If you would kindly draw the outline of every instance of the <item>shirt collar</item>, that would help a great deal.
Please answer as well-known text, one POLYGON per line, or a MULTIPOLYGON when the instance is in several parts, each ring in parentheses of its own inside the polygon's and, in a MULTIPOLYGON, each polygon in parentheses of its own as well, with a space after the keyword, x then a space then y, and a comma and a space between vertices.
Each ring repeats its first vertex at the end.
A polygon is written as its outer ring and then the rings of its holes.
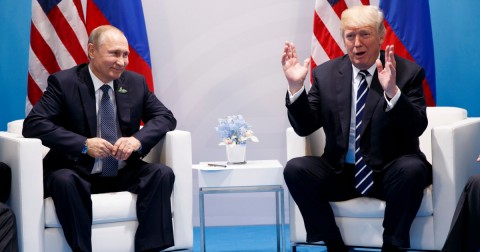
MULTIPOLYGON (((374 64, 366 70, 369 72, 370 76, 373 76, 375 72, 376 66, 376 64, 374 64)), ((361 70, 359 69, 353 65, 352 66, 353 70, 353 74, 354 78, 357 78, 355 77, 359 75, 358 74, 361 70)))
POLYGON ((103 83, 92 71, 89 64, 89 66, 88 69, 93 82, 95 92, 96 91, 98 91, 102 85, 106 84, 109 85, 112 89, 113 91, 113 81, 111 81, 107 83, 103 83))
MULTIPOLYGON (((373 76, 375 72, 376 68, 376 63, 375 63, 366 70, 368 71, 370 75, 368 76, 373 76)), ((353 74, 353 78, 355 78, 359 75, 358 74, 361 70, 356 67, 352 64, 353 74)), ((380 59, 380 52, 377 58, 378 59, 380 59)))

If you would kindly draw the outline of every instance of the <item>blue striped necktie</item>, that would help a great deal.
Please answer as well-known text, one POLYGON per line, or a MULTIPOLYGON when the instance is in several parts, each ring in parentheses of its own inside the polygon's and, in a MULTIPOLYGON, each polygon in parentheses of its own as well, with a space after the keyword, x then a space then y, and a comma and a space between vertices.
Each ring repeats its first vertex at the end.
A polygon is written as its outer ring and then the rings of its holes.
MULTIPOLYGON (((101 137, 111 143, 114 144, 117 139, 117 132, 116 127, 115 112, 112 101, 110 99, 108 92, 110 89, 110 85, 102 85, 101 89, 103 93, 100 104, 100 117, 101 137)), ((111 156, 104 159, 103 160, 102 176, 111 177, 117 175, 118 171, 118 160, 111 156)))
POLYGON ((362 119, 366 101, 368 93, 368 84, 366 78, 367 75, 369 75, 368 71, 364 70, 359 72, 361 79, 357 93, 356 110, 356 117, 355 140, 355 186, 357 190, 363 195, 367 194, 373 184, 373 178, 372 171, 366 164, 362 154, 360 150, 360 135, 362 127, 362 119))

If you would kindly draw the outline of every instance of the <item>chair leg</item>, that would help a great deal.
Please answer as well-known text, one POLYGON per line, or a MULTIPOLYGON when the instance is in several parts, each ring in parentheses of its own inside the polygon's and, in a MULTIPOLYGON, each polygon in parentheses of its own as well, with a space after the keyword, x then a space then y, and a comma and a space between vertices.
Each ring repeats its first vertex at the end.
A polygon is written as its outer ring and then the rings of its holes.
POLYGON ((296 252, 296 245, 292 245, 291 250, 291 252, 296 252))

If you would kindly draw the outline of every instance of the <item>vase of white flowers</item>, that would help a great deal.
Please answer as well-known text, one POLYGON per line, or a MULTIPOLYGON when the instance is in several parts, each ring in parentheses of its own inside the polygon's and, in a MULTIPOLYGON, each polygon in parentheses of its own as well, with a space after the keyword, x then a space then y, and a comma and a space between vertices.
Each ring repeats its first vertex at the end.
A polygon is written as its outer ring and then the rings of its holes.
POLYGON ((244 119, 242 115, 234 115, 219 119, 219 125, 215 128, 217 132, 222 140, 219 145, 225 145, 226 147, 227 160, 228 164, 239 164, 246 163, 246 144, 248 140, 255 142, 259 141, 251 129, 251 127, 244 119))

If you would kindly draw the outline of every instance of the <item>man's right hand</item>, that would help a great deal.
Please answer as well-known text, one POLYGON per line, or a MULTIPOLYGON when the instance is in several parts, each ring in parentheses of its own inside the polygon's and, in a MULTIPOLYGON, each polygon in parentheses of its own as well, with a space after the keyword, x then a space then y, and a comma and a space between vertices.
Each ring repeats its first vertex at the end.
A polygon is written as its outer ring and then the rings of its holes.
POLYGON ((284 51, 282 57, 282 62, 283 70, 289 84, 289 91, 293 94, 300 90, 307 75, 310 62, 310 58, 305 59, 302 66, 298 60, 295 45, 292 43, 287 41, 285 42, 284 51))
POLYGON ((93 138, 86 139, 86 143, 88 148, 87 154, 92 157, 95 158, 105 158, 111 156, 112 156, 113 145, 109 142, 104 139, 97 137, 93 138))

